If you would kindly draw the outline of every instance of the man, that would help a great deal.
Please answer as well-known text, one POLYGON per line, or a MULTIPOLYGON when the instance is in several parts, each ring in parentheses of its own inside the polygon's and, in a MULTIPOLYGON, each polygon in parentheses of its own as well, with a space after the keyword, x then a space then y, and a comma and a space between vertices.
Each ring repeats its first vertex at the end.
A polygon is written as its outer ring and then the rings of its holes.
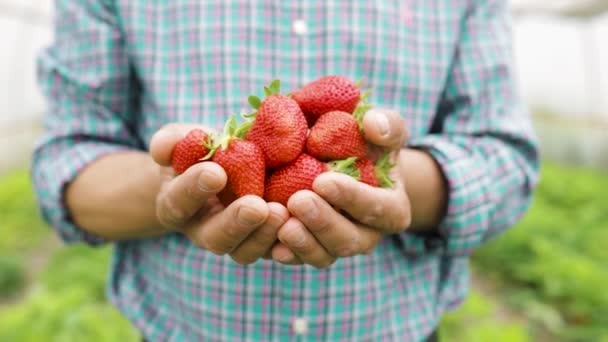
POLYGON ((44 216, 67 242, 116 243, 108 291, 110 298, 149 341, 311 340, 412 341, 426 340, 436 328, 444 311, 455 308, 466 297, 468 256, 477 247, 515 223, 525 211, 537 180, 538 158, 529 118, 516 91, 512 66, 508 11, 506 1, 320 1, 302 2, 225 0, 219 1, 67 0, 57 1, 55 41, 40 57, 40 81, 49 101, 45 134, 33 158, 33 177, 44 216), (245 108, 247 96, 277 77, 289 91, 328 73, 363 81, 373 91, 370 101, 378 108, 367 113, 363 125, 367 140, 397 153, 394 189, 374 189, 343 175, 329 173, 316 178, 314 190, 296 193, 286 207, 249 195, 224 208, 217 204, 216 194, 226 185, 226 173, 215 163, 200 163, 176 178, 168 166, 173 145, 195 125, 218 130, 229 115, 245 108))

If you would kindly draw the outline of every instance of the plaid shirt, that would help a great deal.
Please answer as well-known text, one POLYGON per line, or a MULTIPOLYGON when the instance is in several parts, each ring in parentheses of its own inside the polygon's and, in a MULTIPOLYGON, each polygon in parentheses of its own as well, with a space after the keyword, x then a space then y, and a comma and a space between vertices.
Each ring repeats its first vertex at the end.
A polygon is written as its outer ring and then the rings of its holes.
POLYGON ((285 266, 264 259, 247 267, 194 246, 180 234, 155 239, 116 243, 108 292, 111 299, 148 340, 169 341, 304 340, 421 341, 437 326, 442 313, 457 306, 466 295, 468 284, 468 257, 474 249, 515 223, 527 208, 537 177, 537 150, 529 118, 515 88, 507 0, 306 1, 188 0, 170 1, 118 0, 61 0, 57 1, 55 41, 39 58, 39 82, 49 101, 45 121, 46 133, 34 153, 32 173, 43 215, 67 242, 105 243, 99 238, 85 233, 71 221, 62 198, 65 187, 86 165, 103 155, 126 149, 146 150, 152 134, 167 122, 197 122, 219 129, 228 116, 247 108, 247 95, 260 92, 261 86, 278 77, 289 91, 324 74, 340 74, 359 81, 374 90, 370 100, 374 105, 400 110, 411 130, 410 146, 429 150, 445 173, 450 193, 447 215, 433 236, 407 232, 385 238, 371 255, 339 259, 330 269, 285 266))

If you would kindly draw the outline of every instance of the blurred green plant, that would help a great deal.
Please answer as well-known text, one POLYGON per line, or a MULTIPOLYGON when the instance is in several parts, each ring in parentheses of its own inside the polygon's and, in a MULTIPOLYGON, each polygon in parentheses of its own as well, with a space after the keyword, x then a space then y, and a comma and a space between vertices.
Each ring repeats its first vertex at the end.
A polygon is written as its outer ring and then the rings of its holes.
POLYGON ((473 262, 481 271, 495 274, 501 281, 509 283, 511 302, 521 308, 528 317, 562 339, 570 341, 587 341, 608 338, 608 292, 604 289, 608 281, 608 177, 598 172, 577 168, 567 168, 545 163, 542 171, 541 181, 530 211, 518 225, 476 252, 473 262))
POLYGON ((4 253, 8 253, 20 251, 24 249, 29 249, 40 244, 45 238, 49 236, 50 231, 40 218, 38 209, 35 202, 28 174, 25 172, 16 172, 0 178, 0 224, 0 250, 4 253))
POLYGON ((110 304, 105 301, 104 286, 108 270, 110 248, 96 249, 80 245, 75 245, 58 250, 52 257, 45 271, 40 274, 35 289, 23 302, 5 309, 0 314, 0 341, 55 341, 59 342, 96 341, 105 342, 124 341, 140 341, 139 334, 123 316, 110 304))
POLYGON ((26 280, 24 267, 21 261, 17 257, 5 255, 0 255, 0 299, 3 299, 11 297, 18 293, 25 285, 26 280))
POLYGON ((526 342, 531 341, 526 324, 518 322, 511 322, 507 323, 496 320, 497 313, 498 309, 494 300, 488 298, 477 292, 471 292, 469 296, 458 311, 446 314, 443 319, 441 327, 439 331, 441 341, 484 342, 490 341, 495 342, 526 342))

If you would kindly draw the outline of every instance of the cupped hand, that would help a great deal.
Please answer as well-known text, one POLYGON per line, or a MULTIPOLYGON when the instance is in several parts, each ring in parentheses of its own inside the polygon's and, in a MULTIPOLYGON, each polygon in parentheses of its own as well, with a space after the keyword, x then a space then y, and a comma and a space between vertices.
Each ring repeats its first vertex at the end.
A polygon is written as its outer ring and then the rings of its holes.
POLYGON ((160 223, 169 231, 177 231, 182 233, 198 246, 219 255, 229 254, 239 264, 250 264, 267 254, 276 240, 278 229, 285 223, 289 216, 287 209, 278 203, 267 203, 258 196, 245 196, 224 207, 217 198, 217 194, 226 186, 227 177, 222 167, 212 162, 205 162, 194 165, 177 177, 170 166, 171 154, 174 145, 192 129, 201 128, 209 132, 204 126, 182 124, 171 124, 164 127, 155 134, 151 141, 150 152, 153 158, 160 166, 162 185, 156 200, 157 217, 160 223))

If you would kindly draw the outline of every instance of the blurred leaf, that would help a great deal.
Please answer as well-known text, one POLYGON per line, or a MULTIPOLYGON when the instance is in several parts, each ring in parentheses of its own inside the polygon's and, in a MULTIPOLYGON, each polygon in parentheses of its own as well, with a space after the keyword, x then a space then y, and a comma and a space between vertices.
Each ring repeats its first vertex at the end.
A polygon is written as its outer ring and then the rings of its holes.
POLYGON ((4 298, 8 298, 15 295, 17 293, 25 286, 25 271, 21 261, 17 258, 12 256, 0 255, 0 299, 4 298))
POLYGON ((37 245, 45 238, 49 236, 51 231, 43 222, 39 215, 39 211, 37 207, 30 182, 29 175, 25 172, 21 171, 0 178, 0 217, 2 221, 0 225, 0 249, 4 252, 16 252, 31 248, 37 245))

